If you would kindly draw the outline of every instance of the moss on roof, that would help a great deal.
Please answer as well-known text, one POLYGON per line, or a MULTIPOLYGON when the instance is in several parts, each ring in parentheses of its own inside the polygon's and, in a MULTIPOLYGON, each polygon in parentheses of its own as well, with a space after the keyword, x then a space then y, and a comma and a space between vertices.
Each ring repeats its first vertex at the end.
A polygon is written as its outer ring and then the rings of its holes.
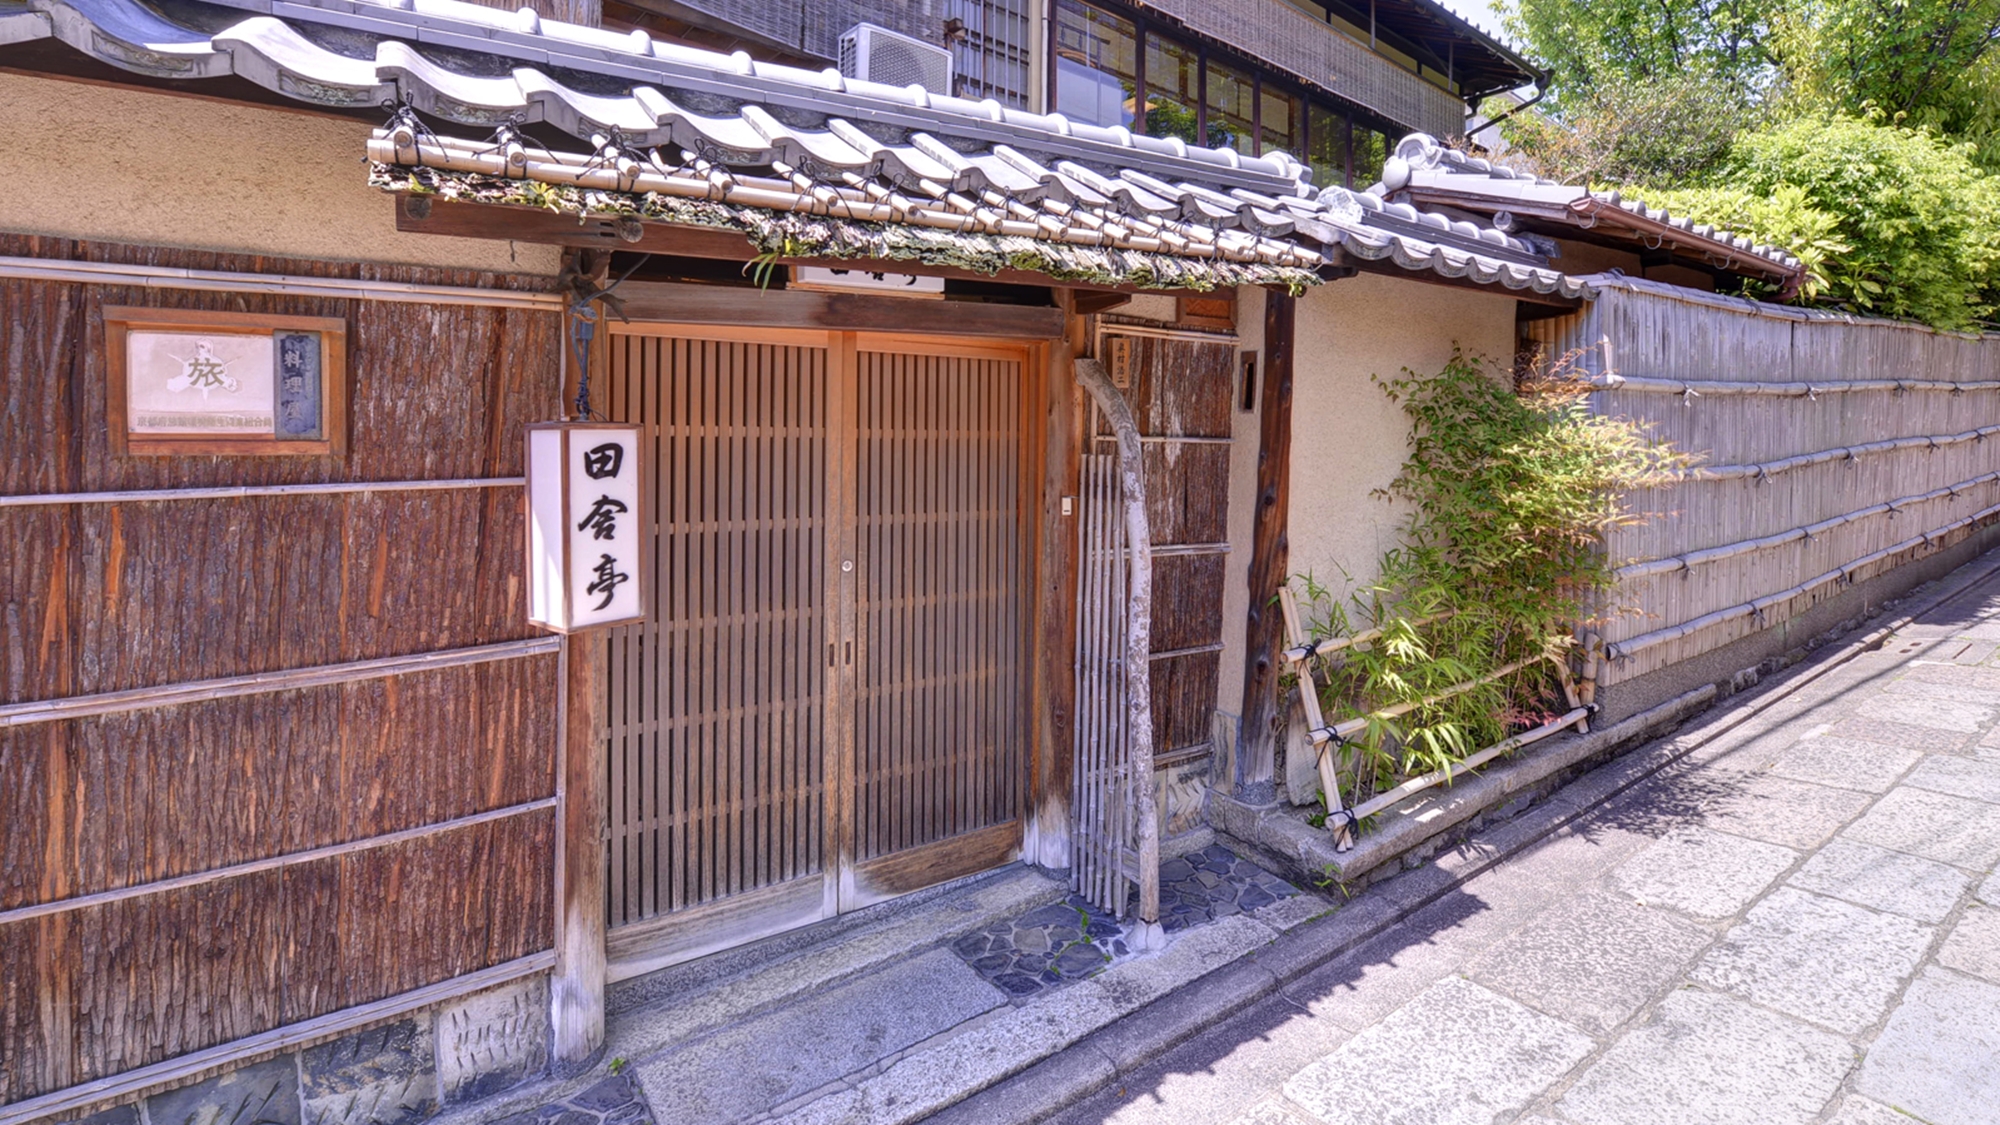
POLYGON ((757 253, 787 258, 862 259, 913 262, 992 275, 1004 270, 1034 271, 1059 281, 1142 288, 1208 291, 1244 285, 1281 287, 1295 295, 1322 281, 1315 271, 1300 267, 1188 257, 1156 252, 1093 247, 1015 236, 828 217, 647 193, 606 191, 430 168, 408 168, 373 163, 369 183, 386 191, 437 196, 447 200, 532 207, 583 219, 623 217, 741 232, 757 253))

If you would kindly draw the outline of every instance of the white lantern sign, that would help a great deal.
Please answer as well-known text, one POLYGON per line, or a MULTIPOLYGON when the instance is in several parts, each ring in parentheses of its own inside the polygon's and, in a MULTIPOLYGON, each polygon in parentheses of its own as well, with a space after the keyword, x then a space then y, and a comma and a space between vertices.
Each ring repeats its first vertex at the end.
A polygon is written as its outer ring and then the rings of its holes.
POLYGON ((602 423, 546 423, 527 427, 527 452, 529 621, 557 633, 635 622, 645 617, 642 579, 650 552, 641 488, 644 467, 638 426, 602 423))

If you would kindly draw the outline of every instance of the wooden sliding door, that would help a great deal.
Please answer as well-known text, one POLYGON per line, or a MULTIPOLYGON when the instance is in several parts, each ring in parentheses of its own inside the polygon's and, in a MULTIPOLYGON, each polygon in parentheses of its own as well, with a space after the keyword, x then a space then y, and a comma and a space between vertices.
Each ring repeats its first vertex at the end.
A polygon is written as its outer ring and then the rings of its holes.
POLYGON ((858 665, 854 679, 854 870, 843 891, 844 906, 858 905, 1005 861, 1018 849, 1026 790, 1024 603, 1021 473, 1024 366, 1020 352, 950 345, 947 350, 867 350, 864 336, 856 379, 855 544, 858 665))
POLYGON ((612 337, 607 409, 613 419, 645 424, 653 475, 647 517, 657 541, 647 585, 651 619, 608 635, 608 902, 613 977, 634 975, 999 863, 1018 853, 1026 788, 1022 406, 1029 372, 1025 350, 823 332, 743 333, 635 324, 612 337))

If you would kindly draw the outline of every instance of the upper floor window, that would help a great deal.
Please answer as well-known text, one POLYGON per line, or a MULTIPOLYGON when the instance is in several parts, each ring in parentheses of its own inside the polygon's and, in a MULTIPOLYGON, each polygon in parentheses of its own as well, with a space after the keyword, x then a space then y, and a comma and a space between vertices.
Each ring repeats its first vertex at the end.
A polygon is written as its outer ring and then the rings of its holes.
POLYGON ((1378 180, 1389 138, 1326 101, 1310 97, 1257 71, 1251 61, 1161 34, 1143 21, 1078 0, 1054 0, 1052 108, 1074 121, 1103 126, 1124 126, 1142 134, 1179 137, 1190 145, 1229 148, 1249 157, 1283 151, 1311 167, 1314 184, 1368 184, 1378 180))
POLYGON ((1133 126, 1138 95, 1138 55, 1136 26, 1130 21, 1074 0, 1057 0, 1054 24, 1054 109, 1075 121, 1102 126, 1133 126))

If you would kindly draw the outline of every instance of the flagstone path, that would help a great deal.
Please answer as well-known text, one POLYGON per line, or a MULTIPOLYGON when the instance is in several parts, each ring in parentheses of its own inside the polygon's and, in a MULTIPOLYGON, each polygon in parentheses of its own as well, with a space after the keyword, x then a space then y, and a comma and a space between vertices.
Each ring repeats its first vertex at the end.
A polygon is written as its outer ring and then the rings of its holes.
MULTIPOLYGON (((1467 881, 1437 902, 1156 1060, 1117 1078, 1055 1119, 1065 1125, 1194 1122, 1227 1125, 1977 1125, 2000 1124, 2000 767, 2000 579, 1989 579, 1945 601, 1875 651, 1845 664, 1522 853, 1467 881)), ((1570 800, 1589 801, 1587 777, 1570 800)))

